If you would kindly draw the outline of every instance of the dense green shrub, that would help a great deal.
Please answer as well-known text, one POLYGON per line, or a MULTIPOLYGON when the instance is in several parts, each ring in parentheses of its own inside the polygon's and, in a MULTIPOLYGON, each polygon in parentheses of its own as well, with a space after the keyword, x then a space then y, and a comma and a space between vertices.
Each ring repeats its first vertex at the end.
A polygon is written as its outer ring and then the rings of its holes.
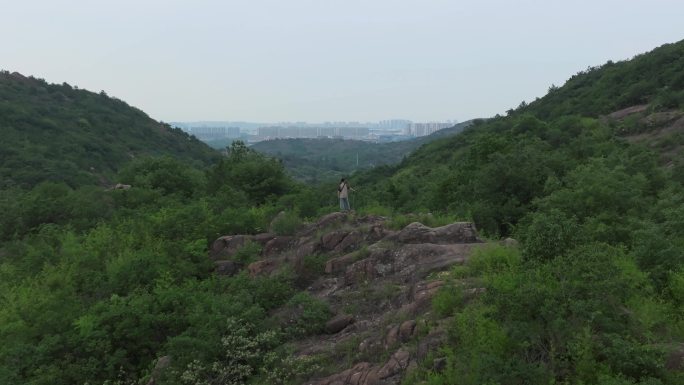
POLYGON ((301 227, 303 223, 300 217, 296 213, 290 212, 282 212, 277 215, 271 223, 271 231, 278 235, 294 235, 301 227))
POLYGON ((324 331, 325 325, 331 315, 329 305, 305 292, 300 292, 292 297, 284 306, 284 310, 287 314, 291 314, 294 318, 285 328, 285 332, 292 337, 296 337, 320 333, 324 331))

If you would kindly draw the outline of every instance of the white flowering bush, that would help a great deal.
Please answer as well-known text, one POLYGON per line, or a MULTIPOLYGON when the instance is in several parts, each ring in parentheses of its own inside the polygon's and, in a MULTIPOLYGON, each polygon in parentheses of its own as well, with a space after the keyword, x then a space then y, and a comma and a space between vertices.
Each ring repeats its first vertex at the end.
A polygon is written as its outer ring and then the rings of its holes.
POLYGON ((247 379, 258 372, 269 352, 278 342, 278 336, 275 331, 255 332, 253 325, 233 318, 228 319, 230 333, 222 338, 222 345, 225 350, 225 354, 222 360, 207 364, 196 360, 190 363, 180 376, 182 383, 186 385, 237 385, 244 384, 247 379))

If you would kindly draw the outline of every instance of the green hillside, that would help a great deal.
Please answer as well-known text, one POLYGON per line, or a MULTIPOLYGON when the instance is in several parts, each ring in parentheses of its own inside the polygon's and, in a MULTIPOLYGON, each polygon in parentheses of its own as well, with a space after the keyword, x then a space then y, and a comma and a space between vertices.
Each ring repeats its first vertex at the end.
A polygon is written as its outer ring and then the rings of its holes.
POLYGON ((552 119, 560 116, 574 114, 595 117, 636 105, 649 104, 657 110, 681 107, 684 102, 684 61, 683 52, 684 42, 664 45, 646 54, 637 55, 631 60, 619 62, 609 61, 601 66, 589 68, 574 75, 561 88, 551 87, 547 95, 525 106, 519 106, 518 111, 531 112, 542 119, 552 119))
POLYGON ((50 84, 42 80, 16 73, 0 72, 0 130, 3 139, 0 143, 0 187, 16 186, 31 187, 43 181, 63 181, 71 185, 105 183, 124 164, 134 158, 147 155, 167 155, 196 164, 206 164, 217 160, 217 154, 207 146, 179 130, 153 120, 144 113, 120 100, 108 96, 103 92, 98 94, 78 89, 67 84, 50 84))
MULTIPOLYGON (((398 166, 368 171, 355 178, 357 206, 380 212, 428 212, 436 216, 449 215, 474 222, 489 238, 514 237, 520 244, 519 251, 490 251, 464 268, 452 269, 452 281, 457 287, 465 282, 479 282, 487 294, 469 303, 445 295, 433 303, 434 309, 455 318, 444 353, 446 362, 442 373, 434 373, 429 365, 413 374, 407 383, 452 384, 514 383, 615 384, 647 384, 680 383, 683 377, 671 377, 664 368, 682 358, 667 358, 670 351, 684 347, 684 226, 684 57, 684 41, 663 46, 626 62, 610 63, 578 73, 560 88, 552 88, 547 96, 509 111, 509 115, 478 123, 463 134, 426 144, 398 166)), ((460 289, 451 289, 457 297, 460 289)))
POLYGON ((367 186, 368 192, 359 198, 367 201, 388 202, 405 210, 454 211, 474 218, 485 229, 493 234, 510 234, 519 220, 532 206, 534 200, 548 194, 553 183, 564 185, 564 177, 578 166, 597 161, 611 163, 605 167, 627 167, 630 161, 637 167, 648 167, 652 175, 637 169, 649 179, 665 173, 675 179, 681 179, 683 132, 682 111, 684 107, 684 84, 681 80, 684 72, 684 42, 662 46, 647 54, 640 55, 629 61, 607 64, 575 75, 562 87, 550 90, 548 95, 509 111, 509 116, 478 122, 460 135, 432 142, 421 148, 400 165, 393 168, 371 171, 358 177, 357 183, 367 186), (610 113, 633 106, 637 102, 636 112, 611 116, 610 113), (612 97, 618 92, 635 94, 629 98, 612 97), (640 161, 630 159, 638 154, 640 161), (668 165, 667 169, 657 166, 668 165))
POLYGON ((365 141, 341 139, 277 139, 259 142, 251 146, 254 150, 282 160, 285 167, 292 176, 299 180, 314 183, 347 176, 354 172, 379 166, 396 164, 413 151, 424 144, 437 139, 459 133, 473 122, 467 121, 439 131, 427 136, 405 141, 386 143, 374 143, 365 141))
MULTIPOLYGON (((203 384, 350 384, 362 378, 368 384, 681 385, 684 381, 684 131, 681 75, 684 42, 664 46, 630 61, 609 64, 580 73, 539 100, 510 111, 508 116, 475 122, 461 133, 426 143, 397 164, 373 168, 352 175, 351 203, 356 212, 324 215, 337 210, 335 181, 310 188, 287 177, 282 163, 236 142, 218 162, 206 165, 214 154, 174 131, 167 148, 199 148, 197 162, 187 162, 183 156, 141 157, 111 165, 117 181, 133 185, 129 190, 109 190, 92 184, 85 157, 68 158, 72 151, 56 156, 27 139, 1 151, 26 162, 13 183, 29 186, 56 174, 43 165, 73 164, 70 185, 47 180, 30 189, 0 186, 0 383, 37 385, 106 384, 198 385, 203 384), (650 84, 620 103, 615 100, 645 80, 650 84)), ((37 100, 2 109, 25 117, 11 124, 39 131, 34 112, 58 117, 60 109, 42 109, 52 86, 73 101, 66 88, 24 78, 5 81, 30 95, 34 83, 37 100)), ((88 107, 103 98, 107 110, 121 107, 124 114, 100 115, 105 125, 133 113, 125 104, 97 94, 74 90, 88 107)), ((156 152, 155 144, 137 148, 141 153, 156 152)), ((34 135, 55 139, 49 130, 34 135)), ((96 140, 85 131, 85 143, 96 140)))

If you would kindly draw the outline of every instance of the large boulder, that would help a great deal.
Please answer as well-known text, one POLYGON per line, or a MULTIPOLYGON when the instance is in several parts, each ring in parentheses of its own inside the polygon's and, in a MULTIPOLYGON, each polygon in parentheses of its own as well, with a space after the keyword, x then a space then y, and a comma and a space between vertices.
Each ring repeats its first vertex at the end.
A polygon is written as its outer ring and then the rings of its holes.
POLYGON ((327 322, 326 321, 325 329, 327 333, 332 334, 338 333, 354 322, 354 317, 350 315, 346 314, 341 314, 334 317, 327 322))
POLYGON ((480 243, 483 241, 478 238, 476 229, 474 224, 470 222, 459 222, 435 228, 431 228, 418 222, 413 222, 397 233, 390 235, 385 239, 406 244, 424 243, 443 244, 474 243, 480 243))
POLYGON ((226 235, 228 236, 223 236, 215 240, 211 246, 210 255, 214 260, 223 260, 228 259, 232 256, 249 241, 251 241, 254 237, 247 235, 226 235))
POLYGON ((325 274, 337 274, 345 271, 346 267, 353 263, 357 260, 357 253, 353 252, 342 256, 330 259, 326 262, 325 269, 325 274))
POLYGON ((214 261, 215 271, 218 275, 231 276, 235 275, 242 269, 243 265, 237 262, 229 260, 214 261))
POLYGON ((251 277, 255 277, 263 275, 269 275, 275 271, 281 266, 283 261, 280 259, 267 259, 258 261, 252 263, 247 266, 247 269, 251 277))
POLYGON ((343 239, 339 242, 337 244, 333 249, 337 252, 348 252, 357 249, 365 240, 364 234, 359 231, 352 231, 345 235, 343 239))
POLYGON ((264 246, 270 241, 276 237, 276 235, 272 233, 259 233, 261 234, 254 235, 251 240, 261 245, 262 246, 264 246))
POLYGON ((295 240, 295 238, 291 236, 276 236, 268 241, 263 248, 262 255, 267 257, 276 255, 281 253, 287 250, 291 247, 295 240))
POLYGON ((406 342, 414 335, 417 324, 415 320, 407 320, 402 323, 399 327, 398 333, 399 341, 406 342))
POLYGON ((330 226, 335 225, 346 222, 348 219, 348 214, 341 212, 334 212, 321 217, 315 224, 316 229, 322 229, 330 226))
POLYGON ((324 234, 321 238, 320 245, 323 250, 330 251, 334 250, 350 233, 348 230, 337 230, 324 234))

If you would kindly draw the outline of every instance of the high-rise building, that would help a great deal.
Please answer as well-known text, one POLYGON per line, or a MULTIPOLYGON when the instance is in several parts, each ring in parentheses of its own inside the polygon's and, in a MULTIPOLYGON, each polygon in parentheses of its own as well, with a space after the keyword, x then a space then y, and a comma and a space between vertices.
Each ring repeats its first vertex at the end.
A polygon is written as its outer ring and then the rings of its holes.
POLYGON ((201 140, 214 140, 228 138, 238 138, 240 135, 240 131, 239 127, 208 126, 192 126, 187 131, 196 137, 201 140))
POLYGON ((435 132, 445 128, 453 127, 456 124, 451 122, 444 123, 440 123, 433 122, 429 123, 411 123, 408 127, 407 134, 411 136, 418 137, 429 135, 435 132))

